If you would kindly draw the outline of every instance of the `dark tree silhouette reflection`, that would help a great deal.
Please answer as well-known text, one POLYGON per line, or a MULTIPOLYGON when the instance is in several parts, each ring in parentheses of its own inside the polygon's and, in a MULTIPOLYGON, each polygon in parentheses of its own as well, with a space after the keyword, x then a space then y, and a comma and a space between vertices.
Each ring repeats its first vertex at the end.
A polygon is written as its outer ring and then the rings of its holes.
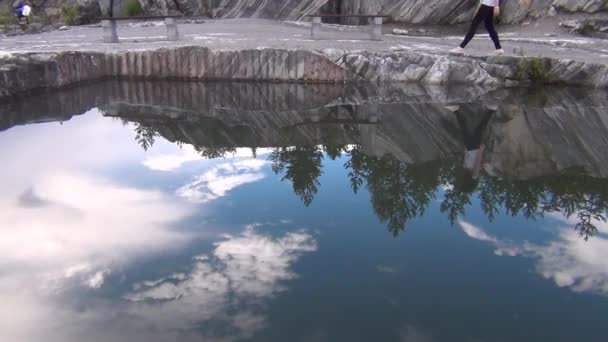
POLYGON ((269 159, 272 163, 272 170, 277 174, 284 173, 282 180, 288 180, 292 182, 293 190, 302 200, 306 206, 310 205, 318 191, 318 187, 320 184, 318 180, 322 173, 322 165, 323 153, 319 147, 313 146, 305 146, 301 147, 283 147, 273 149, 269 159))
POLYGON ((358 192, 361 186, 366 183, 371 196, 372 205, 379 220, 387 225, 389 231, 396 236, 404 229, 408 220, 423 215, 430 202, 435 196, 435 190, 439 184, 436 173, 438 169, 425 164, 421 165, 409 165, 402 163, 390 156, 380 157, 370 157, 361 152, 360 147, 354 147, 349 153, 350 159, 345 165, 349 172, 351 186, 354 192, 358 192))
MULTIPOLYGON (((334 160, 344 157, 352 192, 357 193, 364 187, 369 191, 373 208, 378 218, 395 237, 405 229, 408 222, 423 215, 434 199, 440 199, 439 211, 446 215, 451 224, 455 224, 477 198, 482 210, 490 221, 502 213, 513 216, 520 215, 528 219, 535 219, 549 213, 560 213, 569 218, 576 218, 575 227, 583 239, 588 239, 599 231, 593 222, 608 220, 608 179, 595 178, 581 173, 551 175, 524 180, 493 177, 482 175, 475 180, 468 170, 462 169, 460 160, 442 160, 410 165, 389 156, 376 157, 366 154, 360 146, 346 146, 334 143, 327 143, 323 146, 311 145, 273 148, 269 158, 274 173, 283 175, 282 180, 291 182, 294 193, 301 199, 305 206, 310 206, 319 190, 324 157, 334 160)), ((162 130, 162 126, 157 127, 153 124, 134 122, 135 139, 145 151, 152 146, 162 130)), ((234 153, 237 149, 225 143, 211 146, 192 143, 196 151, 205 158, 222 158, 234 153)), ((183 139, 172 140, 179 145, 191 143, 183 139)), ((251 147, 254 155, 257 147, 251 147)))
POLYGON ((436 161, 417 165, 409 165, 388 156, 379 158, 367 156, 358 146, 349 151, 345 166, 349 171, 349 176, 352 189, 356 194, 365 184, 370 193, 373 207, 379 219, 387 224, 389 231, 396 235, 405 229, 407 221, 419 216, 423 215, 430 202, 436 197, 440 189, 444 189, 439 211, 446 214, 451 223, 455 224, 471 204, 474 196, 478 197, 482 211, 491 222, 502 210, 505 214, 513 216, 521 215, 529 219, 534 219, 548 213, 561 213, 567 217, 577 217, 575 228, 585 240, 597 233, 594 221, 606 221, 608 216, 608 180, 597 178, 582 174, 545 176, 526 180, 521 180, 483 176, 478 181, 470 177, 469 171, 462 168, 457 160, 436 161))

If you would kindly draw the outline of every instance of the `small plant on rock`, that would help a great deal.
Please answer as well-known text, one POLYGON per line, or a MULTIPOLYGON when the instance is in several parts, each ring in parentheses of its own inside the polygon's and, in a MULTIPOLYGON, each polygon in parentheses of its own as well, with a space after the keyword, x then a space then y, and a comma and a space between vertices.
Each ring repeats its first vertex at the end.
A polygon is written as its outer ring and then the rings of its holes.
POLYGON ((545 59, 540 57, 531 57, 527 58, 523 58, 519 66, 518 78, 522 80, 528 80, 534 82, 548 83, 554 81, 554 76, 550 74, 549 67, 545 59))
POLYGON ((127 0, 125 6, 125 11, 128 17, 129 16, 138 16, 142 14, 143 14, 143 10, 138 0, 127 0))
POLYGON ((71 25, 70 26, 78 24, 77 19, 77 12, 75 8, 71 5, 67 4, 64 4, 61 9, 61 13, 63 22, 67 25, 71 25))
POLYGON ((18 24, 18 22, 16 18, 13 13, 12 13, 8 7, 3 7, 5 8, 0 9, 0 30, 4 32, 8 31, 10 26, 13 26, 18 24))

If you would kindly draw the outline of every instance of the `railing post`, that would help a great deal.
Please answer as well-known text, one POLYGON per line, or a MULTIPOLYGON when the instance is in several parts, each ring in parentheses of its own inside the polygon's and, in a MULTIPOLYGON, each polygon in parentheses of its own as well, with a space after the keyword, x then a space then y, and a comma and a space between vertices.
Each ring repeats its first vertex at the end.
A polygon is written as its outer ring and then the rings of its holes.
POLYGON ((179 40, 179 35, 177 25, 175 19, 176 18, 165 18, 165 23, 167 34, 167 40, 171 41, 175 41, 179 40))
POLYGON ((106 43, 117 43, 119 42, 116 28, 116 21, 114 20, 102 20, 103 37, 103 41, 106 43))
POLYGON ((382 32, 383 17, 373 17, 373 21, 371 26, 370 37, 371 35, 371 40, 381 40, 382 32))
POLYGON ((313 17, 311 27, 311 35, 313 39, 318 39, 319 33, 320 33, 321 23, 321 17, 313 17))

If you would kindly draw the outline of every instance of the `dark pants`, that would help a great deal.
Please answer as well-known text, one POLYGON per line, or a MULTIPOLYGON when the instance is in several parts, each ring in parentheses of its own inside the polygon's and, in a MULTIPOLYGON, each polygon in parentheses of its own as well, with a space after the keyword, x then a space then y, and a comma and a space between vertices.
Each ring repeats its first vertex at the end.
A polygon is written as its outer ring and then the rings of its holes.
POLYGON ((465 48, 474 36, 480 23, 483 21, 488 32, 493 42, 496 49, 501 49, 499 38, 494 26, 494 7, 483 5, 481 5, 473 20, 472 24, 464 40, 459 47, 465 48))
MULTIPOLYGON (((471 126, 464 117, 467 116, 467 113, 463 113, 459 110, 460 111, 455 112, 457 119, 459 125, 461 130, 464 145, 467 151, 472 151, 480 148, 481 144, 482 144, 483 134, 487 128, 489 122, 492 116, 493 112, 487 110, 484 112, 480 122, 475 125, 471 126)), ((468 113, 469 116, 476 113, 468 113)))

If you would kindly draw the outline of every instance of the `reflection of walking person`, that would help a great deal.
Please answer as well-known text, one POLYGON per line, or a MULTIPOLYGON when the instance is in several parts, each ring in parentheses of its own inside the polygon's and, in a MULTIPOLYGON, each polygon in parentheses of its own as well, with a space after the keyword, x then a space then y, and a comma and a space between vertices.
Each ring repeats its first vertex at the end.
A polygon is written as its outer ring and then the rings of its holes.
POLYGON ((464 54, 464 49, 472 39, 474 36, 480 23, 483 21, 496 49, 494 53, 496 55, 500 55, 504 53, 504 50, 502 49, 498 35, 494 26, 494 18, 500 15, 499 0, 481 0, 480 4, 473 19, 471 26, 462 43, 457 48, 450 50, 451 53, 458 54, 464 54))
POLYGON ((473 172, 473 178, 477 178, 479 174, 485 146, 482 142, 483 134, 493 113, 485 111, 481 119, 476 125, 468 125, 464 114, 459 111, 455 112, 461 131, 464 143, 465 149, 464 168, 473 172))
POLYGON ((459 191, 468 192, 473 192, 477 185, 477 180, 480 173, 485 146, 483 143, 484 135, 494 111, 483 107, 480 102, 462 106, 468 108, 463 108, 460 106, 450 106, 446 108, 455 114, 464 144, 465 151, 463 165, 464 172, 461 172, 456 182, 455 186, 459 191))

